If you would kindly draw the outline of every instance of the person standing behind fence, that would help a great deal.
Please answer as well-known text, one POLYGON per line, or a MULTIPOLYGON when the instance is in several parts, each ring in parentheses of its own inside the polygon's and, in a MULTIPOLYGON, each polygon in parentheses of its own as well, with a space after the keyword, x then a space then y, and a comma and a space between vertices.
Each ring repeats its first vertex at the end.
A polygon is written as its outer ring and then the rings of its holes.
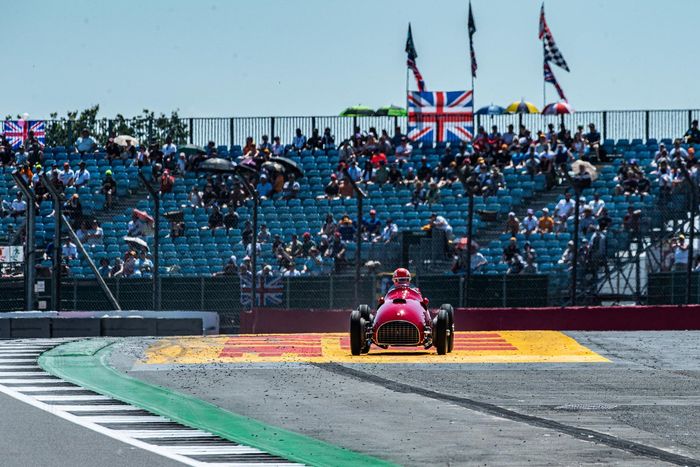
POLYGON ((688 245, 683 234, 679 234, 676 238, 672 239, 671 245, 673 252, 673 272, 685 272, 687 268, 688 260, 688 245))

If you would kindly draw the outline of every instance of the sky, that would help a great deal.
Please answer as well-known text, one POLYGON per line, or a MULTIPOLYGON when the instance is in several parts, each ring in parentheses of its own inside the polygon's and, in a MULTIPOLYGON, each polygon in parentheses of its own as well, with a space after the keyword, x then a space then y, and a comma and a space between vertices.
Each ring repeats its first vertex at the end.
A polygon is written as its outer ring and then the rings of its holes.
MULTIPOLYGON (((101 117, 133 116, 145 108, 162 113, 178 109, 181 116, 200 117, 311 115, 336 115, 348 106, 360 104, 375 108, 389 104, 404 105, 406 80, 405 45, 407 24, 411 22, 418 56, 417 62, 429 90, 462 90, 470 88, 466 0, 295 0, 121 0, 117 2, 85 0, 5 2, 1 17, 5 64, 0 115, 27 113, 37 119, 99 104, 101 117)), ((548 0, 545 6, 549 27, 572 72, 552 67, 572 106, 578 110, 674 109, 700 108, 697 20, 700 16, 700 0, 548 0)), ((479 69, 475 86, 475 105, 506 104, 522 98, 543 106, 542 45, 537 37, 540 0, 472 0, 477 31, 474 38, 479 69)), ((557 100, 554 88, 547 84, 547 102, 557 100)))

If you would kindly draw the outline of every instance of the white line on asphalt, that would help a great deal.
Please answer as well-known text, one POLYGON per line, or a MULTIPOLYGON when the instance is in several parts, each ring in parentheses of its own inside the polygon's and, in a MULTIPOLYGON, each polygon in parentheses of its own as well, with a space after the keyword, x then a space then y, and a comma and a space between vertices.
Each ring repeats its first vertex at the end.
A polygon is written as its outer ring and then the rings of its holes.
POLYGON ((35 364, 33 365, 4 365, 0 364, 0 370, 22 369, 39 368, 39 366, 35 364))
POLYGON ((85 389, 81 387, 77 386, 21 386, 12 388, 18 391, 23 393, 34 392, 40 392, 44 391, 48 392, 63 391, 84 391, 85 389))
POLYGON ((268 454, 260 450, 246 446, 219 446, 211 445, 209 446, 169 446, 168 449, 179 454, 186 455, 212 455, 235 454, 268 454))
POLYGON ((9 363, 29 363, 36 362, 36 358, 6 358, 0 357, 0 364, 9 363))
POLYGON ((88 401, 109 400, 113 400, 107 396, 97 395, 39 395, 35 396, 30 396, 40 401, 88 401))
POLYGON ((200 437, 206 437, 215 436, 210 433, 194 429, 189 430, 112 430, 129 437, 140 439, 165 438, 177 438, 200 437))
POLYGON ((4 371, 0 371, 0 378, 7 377, 33 376, 50 376, 49 374, 43 371, 33 371, 35 372, 19 371, 12 372, 4 371))
POLYGON ((115 416, 91 416, 82 416, 80 417, 95 423, 105 424, 108 423, 131 423, 136 424, 141 423, 164 422, 172 422, 171 420, 163 417, 152 415, 122 416, 117 415, 115 416))
POLYGON ((54 379, 36 379, 14 378, 7 378, 9 379, 0 378, 0 385, 5 384, 29 384, 27 385, 42 383, 54 383, 63 382, 62 380, 54 379))
POLYGON ((86 420, 81 417, 65 412, 61 408, 54 407, 37 400, 37 398, 25 395, 10 388, 0 386, 0 392, 33 406, 42 409, 59 417, 112 438, 142 449, 149 451, 174 460, 190 466, 202 466, 206 464, 172 452, 159 446, 149 444, 124 435, 118 431, 112 430, 86 420))
POLYGON ((79 412, 102 411, 134 411, 143 410, 138 407, 133 406, 129 405, 61 405, 61 410, 68 412, 79 412))

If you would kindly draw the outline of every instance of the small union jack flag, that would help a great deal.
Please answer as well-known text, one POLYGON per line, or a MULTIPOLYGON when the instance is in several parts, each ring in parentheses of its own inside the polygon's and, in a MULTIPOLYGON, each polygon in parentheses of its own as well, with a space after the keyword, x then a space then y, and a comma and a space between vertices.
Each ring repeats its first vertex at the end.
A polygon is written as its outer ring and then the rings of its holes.
POLYGON ((4 135, 15 150, 28 139, 29 132, 32 131, 36 139, 43 145, 45 144, 45 121, 27 121, 21 120, 13 121, 4 121, 3 130, 4 135))
POLYGON ((408 95, 409 110, 408 115, 408 137, 414 141, 430 142, 435 141, 441 142, 454 141, 470 141, 473 136, 473 98, 472 91, 449 91, 427 92, 411 91, 408 95))
MULTIPOLYGON (((255 293, 256 297, 256 306, 268 307, 281 306, 283 302, 284 290, 283 278, 280 276, 256 276, 256 289, 255 293)), ((252 281, 250 276, 240 276, 241 305, 249 307, 251 300, 251 295, 252 281)))

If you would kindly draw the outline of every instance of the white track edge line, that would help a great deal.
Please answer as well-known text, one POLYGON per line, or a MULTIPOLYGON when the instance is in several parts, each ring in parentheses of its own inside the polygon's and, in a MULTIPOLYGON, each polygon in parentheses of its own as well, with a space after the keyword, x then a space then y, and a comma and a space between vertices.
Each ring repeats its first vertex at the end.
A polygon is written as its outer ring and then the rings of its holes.
POLYGON ((6 387, 0 385, 0 392, 68 421, 83 427, 102 434, 114 439, 139 448, 177 461, 187 465, 199 467, 208 465, 207 464, 178 454, 175 454, 159 446, 150 444, 122 435, 117 432, 88 421, 81 417, 56 409, 49 405, 6 387))

